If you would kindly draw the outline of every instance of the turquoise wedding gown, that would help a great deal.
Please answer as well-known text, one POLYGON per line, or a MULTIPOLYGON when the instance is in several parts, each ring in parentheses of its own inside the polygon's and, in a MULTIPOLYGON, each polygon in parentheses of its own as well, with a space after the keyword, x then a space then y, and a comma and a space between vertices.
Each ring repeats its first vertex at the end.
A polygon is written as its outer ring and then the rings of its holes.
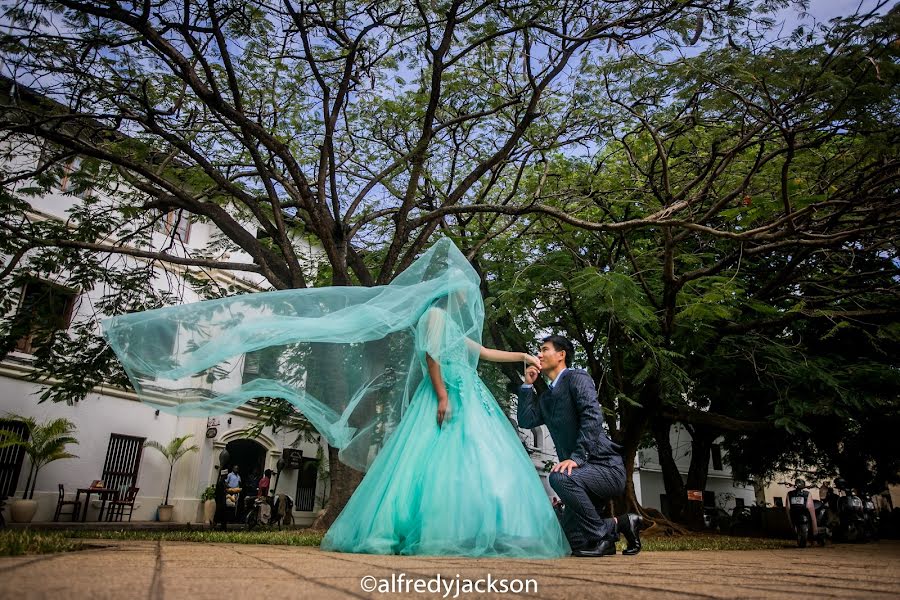
POLYGON ((112 317, 103 322, 103 333, 122 365, 140 400, 160 410, 182 416, 220 416, 246 403, 287 401, 339 452, 340 461, 367 474, 322 541, 325 550, 367 553, 547 558, 567 555, 570 549, 534 467, 511 424, 477 374, 484 315, 479 276, 449 239, 441 239, 388 285, 278 290, 223 298, 112 317), (439 363, 449 397, 450 415, 441 428, 437 423, 437 398, 426 369, 426 353, 439 363))
POLYGON ((425 374, 396 430, 370 467, 367 474, 323 540, 322 549, 358 553, 488 556, 550 558, 568 555, 569 546, 534 467, 506 416, 482 381, 463 358, 467 352, 463 336, 451 336, 457 343, 440 351, 431 322, 446 320, 449 328, 456 328, 441 309, 432 308, 421 319, 416 332, 418 363, 425 374), (437 426, 437 397, 426 371, 425 352, 439 362, 449 397, 450 419, 437 426))

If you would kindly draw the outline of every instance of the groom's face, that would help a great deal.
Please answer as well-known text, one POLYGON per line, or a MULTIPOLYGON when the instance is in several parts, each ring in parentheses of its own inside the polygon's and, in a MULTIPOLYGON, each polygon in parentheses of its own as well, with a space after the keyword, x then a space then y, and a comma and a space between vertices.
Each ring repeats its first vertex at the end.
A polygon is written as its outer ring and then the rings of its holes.
POLYGON ((565 355, 565 351, 558 351, 552 343, 548 342, 544 342, 541 346, 538 355, 537 355, 541 363, 541 368, 542 372, 546 373, 554 371, 560 364, 564 362, 565 355))

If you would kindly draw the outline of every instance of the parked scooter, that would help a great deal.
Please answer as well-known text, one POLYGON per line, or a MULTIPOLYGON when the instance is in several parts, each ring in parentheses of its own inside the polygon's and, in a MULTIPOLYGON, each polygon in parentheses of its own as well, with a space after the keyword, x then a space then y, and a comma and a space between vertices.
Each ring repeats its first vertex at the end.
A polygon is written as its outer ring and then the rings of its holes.
POLYGON ((271 501, 268 497, 260 496, 255 496, 246 498, 247 509, 245 518, 245 522, 249 531, 259 526, 265 526, 269 525, 271 514, 271 501))
POLYGON ((828 525, 827 506, 823 501, 813 500, 813 504, 818 532, 813 539, 811 517, 808 507, 809 494, 805 481, 797 478, 794 490, 787 492, 788 499, 790 519, 796 533, 798 546, 804 549, 809 541, 813 540, 824 546, 831 537, 831 531, 828 525))
POLYGON ((878 512, 872 496, 866 493, 862 495, 864 523, 864 535, 867 540, 879 540, 880 520, 878 512))
POLYGON ((865 511, 862 499, 851 489, 843 478, 837 478, 834 485, 845 494, 838 499, 838 511, 839 525, 835 534, 836 541, 854 543, 852 542, 866 541, 866 530, 865 511))

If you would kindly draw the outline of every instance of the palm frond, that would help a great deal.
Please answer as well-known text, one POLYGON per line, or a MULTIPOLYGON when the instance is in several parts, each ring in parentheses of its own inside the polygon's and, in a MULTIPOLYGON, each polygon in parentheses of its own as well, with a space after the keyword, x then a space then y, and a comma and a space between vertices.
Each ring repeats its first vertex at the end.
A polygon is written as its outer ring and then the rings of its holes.
POLYGON ((187 434, 187 435, 175 438, 166 444, 151 440, 146 441, 144 445, 147 448, 152 448, 158 451, 165 457, 168 462, 172 465, 189 452, 195 451, 199 451, 199 446, 195 445, 188 447, 185 446, 185 442, 193 436, 193 434, 187 434))

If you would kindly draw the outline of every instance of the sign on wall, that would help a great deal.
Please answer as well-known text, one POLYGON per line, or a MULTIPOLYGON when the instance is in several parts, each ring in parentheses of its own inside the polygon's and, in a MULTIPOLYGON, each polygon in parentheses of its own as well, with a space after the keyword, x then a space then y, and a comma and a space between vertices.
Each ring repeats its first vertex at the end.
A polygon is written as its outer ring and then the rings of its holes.
POLYGON ((285 463, 284 468, 287 469, 297 469, 301 466, 302 460, 302 450, 291 448, 284 448, 282 457, 285 463))

